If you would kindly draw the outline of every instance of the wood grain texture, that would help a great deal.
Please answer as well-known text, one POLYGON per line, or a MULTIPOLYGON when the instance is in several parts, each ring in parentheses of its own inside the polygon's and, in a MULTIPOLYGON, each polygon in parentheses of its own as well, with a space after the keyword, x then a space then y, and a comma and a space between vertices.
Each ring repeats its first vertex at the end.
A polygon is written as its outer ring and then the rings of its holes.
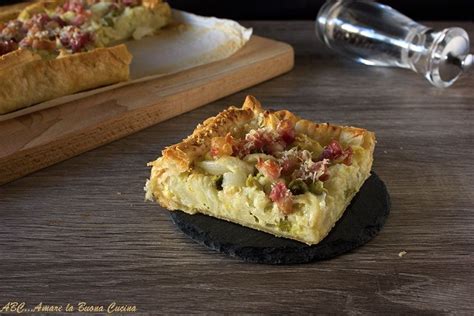
POLYGON ((3 135, 0 139, 0 185, 40 169, 115 140, 243 89, 287 72, 293 67, 294 59, 293 49, 287 44, 255 36, 240 50, 227 59, 158 78, 151 81, 138 83, 102 93, 6 121, 0 122, 0 131, 3 135))
MULTIPOLYGON (((30 306, 39 302, 58 304, 85 302, 106 305, 113 301, 125 304, 135 304, 141 313, 313 313, 358 315, 377 314, 433 315, 437 314, 472 315, 474 290, 474 167, 474 131, 473 127, 474 81, 472 73, 445 91, 433 88, 419 76, 409 71, 361 66, 335 56, 316 43, 311 22, 245 22, 255 33, 288 42, 294 46, 296 54, 294 70, 285 75, 161 123, 135 134, 0 187, 0 305, 12 300, 26 301, 30 306), (153 160, 165 146, 179 141, 193 130, 196 124, 232 104, 239 105, 247 94, 255 95, 268 107, 279 109, 287 108, 308 119, 360 126, 376 132, 378 141, 375 153, 374 169, 387 185, 392 199, 392 210, 383 230, 373 241, 352 252, 332 260, 297 266, 269 266, 243 263, 208 250, 189 240, 173 226, 166 211, 156 205, 143 202, 143 186, 149 172, 145 162, 153 160), (402 257, 397 256, 403 250, 408 253, 402 257)), ((460 23, 470 34, 474 38, 474 24, 460 23)), ((433 24, 438 27, 452 24, 433 24)))

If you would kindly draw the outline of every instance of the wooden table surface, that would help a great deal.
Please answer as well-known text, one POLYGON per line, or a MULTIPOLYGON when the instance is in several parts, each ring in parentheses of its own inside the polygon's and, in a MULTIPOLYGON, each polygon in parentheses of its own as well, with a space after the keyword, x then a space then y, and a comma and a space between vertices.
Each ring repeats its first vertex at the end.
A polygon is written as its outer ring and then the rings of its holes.
MULTIPOLYGON (((432 87, 418 75, 406 70, 366 67, 334 56, 315 41, 312 21, 299 22, 242 22, 257 34, 288 42, 295 47, 296 63, 292 72, 147 129, 128 137, 0 187, 0 309, 9 302, 25 302, 29 309, 39 303, 76 306, 79 302, 106 307, 111 303, 135 305, 139 313, 242 312, 296 313, 317 312, 352 314, 382 313, 425 314, 474 314, 474 202, 473 141, 474 77, 466 76, 449 89, 441 90, 432 87), (296 266, 270 266, 245 263, 208 250, 190 240, 173 226, 166 211, 154 204, 144 202, 143 187, 149 172, 146 163, 154 159, 165 146, 179 141, 193 130, 195 125, 231 104, 239 106, 247 94, 256 95, 268 108, 289 109, 304 117, 317 121, 360 126, 376 132, 378 141, 375 153, 374 169, 387 185, 392 199, 392 210, 385 227, 375 239, 361 248, 331 260, 296 266), (406 256, 398 257, 401 251, 407 251, 406 256)), ((474 23, 456 23, 468 30, 474 39, 474 23)), ((437 23, 437 28, 453 23, 437 23)))

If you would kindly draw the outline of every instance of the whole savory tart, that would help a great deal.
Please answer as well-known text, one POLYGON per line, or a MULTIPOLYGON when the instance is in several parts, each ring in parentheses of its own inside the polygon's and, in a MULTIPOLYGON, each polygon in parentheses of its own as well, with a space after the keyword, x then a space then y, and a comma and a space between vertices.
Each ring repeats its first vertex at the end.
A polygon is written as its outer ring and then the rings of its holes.
POLYGON ((232 107, 200 124, 192 134, 181 142, 165 149, 156 161, 149 163, 152 167, 151 176, 146 185, 146 199, 154 199, 170 210, 180 210, 190 214, 200 213, 212 216, 276 235, 297 240, 311 245, 320 242, 329 232, 342 215, 352 199, 369 176, 372 164, 375 138, 373 133, 360 128, 315 123, 299 118, 287 110, 273 112, 264 110, 254 97, 248 96, 241 108, 232 107))
POLYGON ((129 79, 129 66, 132 57, 125 45, 119 44, 131 38, 136 39, 153 34, 159 29, 168 24, 171 18, 171 10, 167 3, 160 0, 48 0, 34 3, 22 10, 15 18, 11 19, 13 13, 5 12, 0 16, 0 81, 2 85, 0 92, 0 115, 29 105, 56 97, 129 79))

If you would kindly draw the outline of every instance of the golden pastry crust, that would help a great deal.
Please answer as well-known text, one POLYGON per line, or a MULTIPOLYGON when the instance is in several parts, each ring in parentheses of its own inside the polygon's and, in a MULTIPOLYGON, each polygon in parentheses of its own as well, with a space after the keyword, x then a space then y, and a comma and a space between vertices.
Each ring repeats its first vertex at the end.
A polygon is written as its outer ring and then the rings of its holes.
POLYGON ((276 235, 297 240, 309 244, 316 244, 326 236, 335 224, 369 175, 372 165, 375 142, 374 133, 359 128, 326 124, 318 124, 302 119, 286 110, 273 112, 263 110, 261 105, 253 96, 248 96, 241 108, 231 107, 197 126, 194 132, 180 143, 164 149, 161 157, 148 165, 152 167, 150 180, 146 184, 147 199, 155 199, 164 207, 170 210, 180 210, 191 214, 202 213, 276 235), (354 152, 351 165, 340 164, 330 167, 331 178, 324 183, 327 192, 318 196, 307 193, 295 197, 295 203, 306 204, 296 213, 288 215, 274 214, 276 208, 264 192, 245 187, 231 187, 217 192, 212 176, 203 174, 199 167, 202 161, 211 148, 211 140, 215 137, 221 137, 230 132, 235 134, 241 129, 253 128, 257 121, 259 126, 274 129, 283 120, 291 121, 297 134, 306 135, 326 147, 331 141, 336 140, 345 148, 351 147, 354 152), (293 228, 287 231, 277 225, 282 222, 291 224, 293 228))
POLYGON ((34 61, 41 60, 41 57, 37 54, 36 54, 29 50, 19 49, 14 51, 0 57, 0 72, 4 72, 11 68, 20 67, 20 66, 34 61))
POLYGON ((298 117, 286 110, 277 111, 272 113, 268 111, 264 111, 259 101, 253 96, 247 96, 241 109, 232 106, 215 116, 207 119, 201 124, 197 126, 193 133, 181 142, 166 148, 162 153, 163 157, 171 161, 178 166, 183 171, 188 171, 192 167, 192 163, 195 158, 210 150, 210 144, 212 137, 219 136, 224 136, 231 127, 239 126, 256 117, 262 112, 265 121, 265 125, 274 128, 275 128, 279 120, 290 119, 295 126, 297 132, 305 133, 319 142, 326 145, 332 139, 339 139, 342 133, 346 139, 361 139, 360 145, 367 149, 374 147, 375 141, 375 134, 364 129, 354 127, 330 125, 326 123, 318 124, 298 117))
POLYGON ((11 5, 6 5, 0 6, 0 22, 4 22, 17 18, 18 16, 24 9, 32 4, 32 2, 24 2, 20 3, 11 5))
POLYGON ((166 148, 162 153, 163 156, 177 165, 183 171, 191 170, 190 169, 195 158, 202 155, 210 150, 210 144, 212 137, 225 135, 230 128, 242 125, 256 116, 263 111, 259 102, 253 96, 248 96, 241 109, 235 107, 231 107, 214 117, 209 118, 197 126, 193 133, 180 143, 166 148))
POLYGON ((41 1, 36 1, 27 6, 20 12, 19 11, 18 19, 23 20, 27 19, 33 15, 37 13, 40 13, 53 9, 58 6, 64 4, 65 0, 45 0, 41 1))
POLYGON ((2 64, 2 59, 0 59, 0 81, 2 85, 0 92, 0 115, 19 109, 28 105, 89 89, 111 84, 129 79, 129 66, 132 56, 124 44, 110 48, 99 48, 89 52, 73 54, 66 57, 49 60, 43 60, 33 53, 16 51, 2 57, 5 59, 12 58, 11 54, 22 55, 21 60, 28 60, 24 62, 18 62, 19 58, 14 58, 15 66, 11 62, 2 64))
MULTIPOLYGON (((14 111, 40 102, 81 91, 129 80, 129 69, 132 57, 125 45, 121 44, 111 47, 99 47, 87 52, 70 54, 60 54, 54 59, 49 59, 29 50, 23 49, 18 49, 0 57, 0 81, 2 85, 0 92, 0 115, 14 111)), ((22 21, 29 18, 34 14, 44 12, 63 4, 66 0, 42 0, 11 6, 2 7, 3 11, 0 15, 0 22, 17 18, 22 21)), ((168 22, 171 15, 171 11, 167 3, 161 0, 143 0, 143 6, 162 16, 168 22)), ((106 45, 113 46, 113 42, 106 45)))

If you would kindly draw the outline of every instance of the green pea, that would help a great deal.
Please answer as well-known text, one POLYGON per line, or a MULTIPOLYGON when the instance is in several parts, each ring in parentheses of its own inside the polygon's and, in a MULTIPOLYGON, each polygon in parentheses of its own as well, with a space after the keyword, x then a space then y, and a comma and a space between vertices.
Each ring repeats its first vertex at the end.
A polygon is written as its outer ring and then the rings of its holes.
POLYGON ((295 179, 290 182, 289 186, 288 186, 293 195, 298 195, 306 193, 308 191, 308 187, 306 184, 306 183, 299 179, 295 179))
POLYGON ((290 231, 292 227, 292 223, 288 222, 290 221, 286 219, 280 219, 278 226, 281 231, 289 232, 290 231))
POLYGON ((246 186, 249 187, 255 187, 261 189, 262 189, 262 186, 254 176, 250 175, 249 175, 246 180, 246 186))
POLYGON ((317 181, 315 182, 310 184, 309 187, 309 191, 317 195, 322 194, 324 191, 323 182, 321 181, 317 181))

